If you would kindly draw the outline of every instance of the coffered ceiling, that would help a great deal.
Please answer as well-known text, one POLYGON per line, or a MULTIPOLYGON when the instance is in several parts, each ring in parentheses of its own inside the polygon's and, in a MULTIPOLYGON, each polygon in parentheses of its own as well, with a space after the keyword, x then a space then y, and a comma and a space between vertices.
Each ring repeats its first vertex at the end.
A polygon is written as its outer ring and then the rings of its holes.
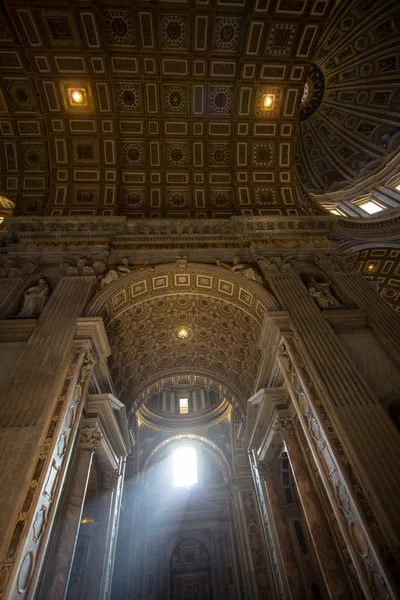
POLYGON ((328 0, 195 0, 119 2, 67 1, 27 3, 5 0, 0 25, 0 74, 1 192, 17 202, 17 214, 48 215, 105 215, 124 214, 139 218, 227 217, 231 215, 294 215, 316 211, 305 193, 300 198, 296 189, 294 156, 297 121, 306 77, 317 43, 334 1, 328 0))

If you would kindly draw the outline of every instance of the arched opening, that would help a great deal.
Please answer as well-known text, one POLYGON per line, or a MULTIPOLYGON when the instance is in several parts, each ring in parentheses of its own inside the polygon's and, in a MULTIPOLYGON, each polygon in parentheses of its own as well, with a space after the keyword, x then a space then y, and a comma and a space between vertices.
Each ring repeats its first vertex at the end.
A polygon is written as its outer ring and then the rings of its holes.
POLYGON ((242 573, 252 567, 245 561, 256 561, 261 598, 265 596, 269 580, 265 559, 256 499, 249 490, 233 490, 233 479, 243 477, 250 481, 251 473, 243 443, 238 434, 247 399, 252 394, 261 360, 259 341, 265 314, 279 308, 274 298, 258 283, 222 268, 188 263, 186 270, 179 270, 170 265, 158 266, 152 271, 134 273, 119 277, 100 291, 88 311, 89 316, 103 316, 111 347, 110 368, 118 397, 125 401, 136 444, 129 462, 121 528, 134 528, 135 534, 128 548, 120 546, 117 550, 117 562, 126 562, 127 551, 132 558, 126 568, 138 599, 155 600, 159 598, 213 598, 244 597, 242 573), (248 527, 240 533, 247 550, 240 550, 238 524, 248 520, 248 527))

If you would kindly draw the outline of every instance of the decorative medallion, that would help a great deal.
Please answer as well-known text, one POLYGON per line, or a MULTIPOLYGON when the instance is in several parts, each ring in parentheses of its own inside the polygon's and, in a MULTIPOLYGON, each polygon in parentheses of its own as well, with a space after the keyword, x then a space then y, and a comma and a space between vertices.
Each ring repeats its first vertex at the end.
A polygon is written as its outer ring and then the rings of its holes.
POLYGON ((171 191, 167 196, 167 200, 169 205, 174 208, 179 208, 186 207, 189 203, 189 197, 188 192, 184 191, 171 191))
POLYGON ((277 205, 276 192, 275 188, 256 188, 255 193, 256 191, 256 204, 264 206, 272 206, 277 205))
POLYGON ((260 166, 272 166, 274 163, 274 148, 273 144, 254 144, 253 149, 253 161, 255 165, 260 166))
POLYGON ((8 89, 12 102, 17 110, 22 111, 35 111, 35 104, 33 96, 32 91, 27 81, 20 79, 10 82, 8 89))
POLYGON ((43 206, 43 197, 37 196, 28 196, 23 198, 20 205, 20 209, 21 213, 26 215, 35 214, 40 214, 43 206))
POLYGON ((52 46, 77 46, 81 45, 79 35, 73 15, 71 13, 64 11, 47 11, 42 13, 42 21, 46 29, 50 42, 52 46))
POLYGON ((232 202, 232 198, 231 191, 227 190, 219 190, 217 191, 213 191, 211 194, 211 203, 215 206, 219 208, 223 208, 226 207, 231 206, 232 202))
POLYGON ((179 85, 174 85, 172 86, 167 86, 165 90, 165 108, 170 112, 186 112, 187 108, 187 86, 179 85))
POLYGON ((178 48, 183 46, 187 39, 188 35, 188 27, 185 19, 179 15, 168 15, 163 18, 161 22, 161 34, 164 45, 173 48, 178 48))
POLYGON ((144 148, 143 144, 139 143, 127 143, 122 148, 123 160, 125 164, 131 165, 140 166, 144 164, 144 148))
POLYGON ((107 31, 110 41, 118 45, 131 45, 133 42, 133 31, 132 18, 130 12, 116 11, 107 13, 107 31))
POLYGON ((124 208, 136 208, 143 205, 144 201, 144 193, 139 190, 128 190, 123 193, 122 200, 123 198, 123 204, 124 208))
POLYGON ((187 166, 188 162, 187 157, 187 150, 185 144, 166 144, 166 154, 165 156, 166 160, 166 164, 172 166, 187 166))
POLYGON ((125 111, 136 112, 140 109, 140 105, 139 84, 130 84, 122 84, 118 86, 117 91, 118 104, 121 109, 125 111))
POLYGON ((23 152, 22 150, 23 158, 23 163, 24 169, 29 170, 42 171, 44 168, 44 159, 43 146, 38 144, 30 144, 28 145, 23 145, 23 152))
POLYGON ((295 34, 296 28, 294 25, 286 24, 273 24, 270 29, 267 40, 266 47, 266 55, 284 56, 290 54, 295 34))
POLYGON ((214 46, 216 50, 233 51, 238 48, 240 35, 240 26, 241 20, 234 18, 216 18, 215 30, 214 46))
POLYGON ((209 149, 209 166, 229 166, 230 162, 230 148, 229 144, 210 144, 209 149))
POLYGON ((210 101, 210 105, 211 113, 216 114, 229 114, 231 109, 231 92, 230 88, 222 87, 211 87, 210 101))
POLYGON ((76 201, 79 203, 94 203, 95 199, 95 195, 93 190, 78 190, 77 192, 76 201))

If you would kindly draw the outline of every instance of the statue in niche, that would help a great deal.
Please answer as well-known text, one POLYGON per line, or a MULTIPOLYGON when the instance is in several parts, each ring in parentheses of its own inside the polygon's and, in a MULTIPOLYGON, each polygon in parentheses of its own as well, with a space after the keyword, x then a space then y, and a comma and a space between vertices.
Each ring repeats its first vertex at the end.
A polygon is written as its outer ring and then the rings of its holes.
POLYGON ((17 316, 20 317, 27 317, 36 318, 41 312, 49 296, 49 288, 46 279, 40 278, 38 284, 29 288, 25 293, 22 308, 17 316))
POLYGON ((321 309, 333 308, 342 307, 342 305, 339 301, 333 294, 329 283, 318 283, 314 277, 311 277, 307 286, 309 293, 314 300, 321 309))
POLYGON ((230 265, 219 260, 215 259, 216 264, 219 266, 224 267, 234 272, 238 272, 247 278, 260 284, 263 285, 263 280, 262 278, 253 267, 249 266, 249 264, 241 262, 240 257, 236 256, 233 260, 233 265, 230 265))

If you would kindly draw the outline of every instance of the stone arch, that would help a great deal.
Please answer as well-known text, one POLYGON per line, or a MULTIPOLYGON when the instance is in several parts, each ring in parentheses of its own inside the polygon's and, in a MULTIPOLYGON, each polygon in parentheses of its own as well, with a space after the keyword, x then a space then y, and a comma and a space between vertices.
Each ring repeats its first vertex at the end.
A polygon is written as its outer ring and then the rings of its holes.
POLYGON ((103 317, 110 340, 112 351, 111 370, 120 396, 131 405, 155 379, 176 373, 210 377, 226 388, 230 398, 243 403, 250 396, 261 356, 257 346, 264 318, 267 312, 280 309, 276 299, 261 285, 227 269, 201 264, 189 263, 184 270, 170 264, 156 266, 154 270, 139 271, 118 279, 99 292, 92 301, 86 315, 103 317), (176 334, 183 325, 188 329, 188 340, 180 340, 176 334))
POLYGON ((232 476, 232 470, 227 458, 220 448, 214 443, 205 437, 195 434, 188 433, 172 436, 162 442, 156 446, 147 458, 142 469, 142 478, 147 477, 152 467, 156 465, 163 457, 171 452, 173 448, 183 443, 186 443, 200 448, 212 456, 217 463, 221 471, 224 481, 227 482, 232 476))

